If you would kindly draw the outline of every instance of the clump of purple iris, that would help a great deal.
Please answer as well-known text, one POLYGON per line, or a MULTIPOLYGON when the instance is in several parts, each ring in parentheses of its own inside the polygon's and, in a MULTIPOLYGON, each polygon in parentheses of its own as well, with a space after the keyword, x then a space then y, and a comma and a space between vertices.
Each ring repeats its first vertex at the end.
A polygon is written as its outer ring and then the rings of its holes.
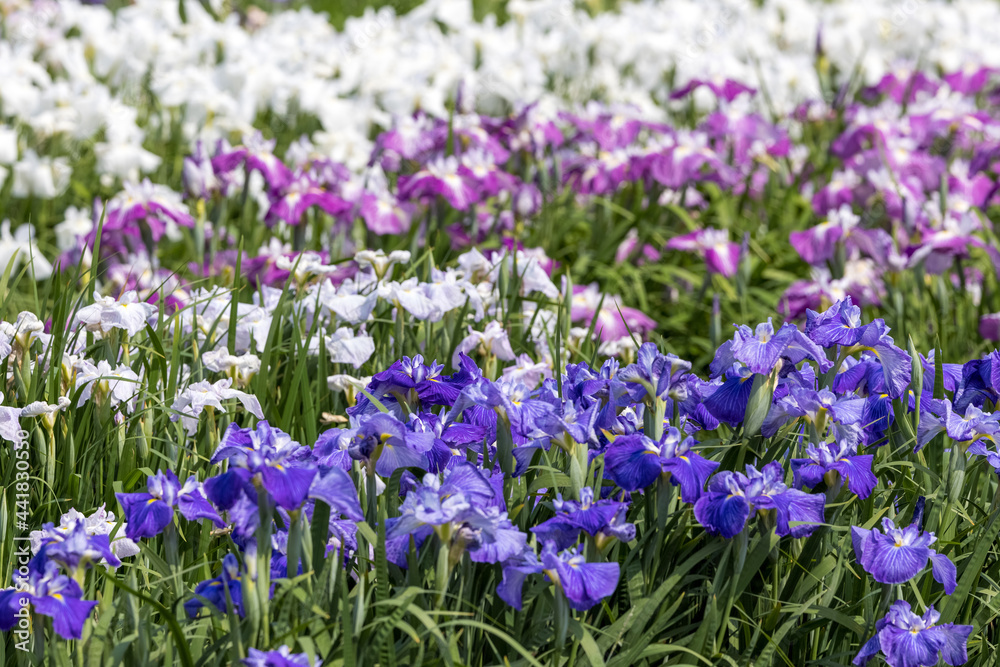
POLYGON ((594 537, 599 547, 614 539, 628 542, 635 538, 636 531, 635 526, 625 520, 628 503, 609 499, 594 500, 594 489, 585 486, 579 493, 580 501, 564 500, 560 494, 554 503, 555 516, 535 526, 530 530, 544 543, 553 541, 560 550, 567 549, 576 544, 582 531, 594 537))

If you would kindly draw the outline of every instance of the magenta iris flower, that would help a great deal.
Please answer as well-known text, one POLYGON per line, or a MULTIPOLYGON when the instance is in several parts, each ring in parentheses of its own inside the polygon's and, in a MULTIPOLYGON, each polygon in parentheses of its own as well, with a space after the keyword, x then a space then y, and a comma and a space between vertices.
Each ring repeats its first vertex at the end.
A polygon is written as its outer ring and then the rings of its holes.
POLYGON ((739 244, 729 241, 728 231, 711 228, 707 228, 672 238, 666 245, 667 249, 695 252, 704 257, 709 273, 717 273, 730 278, 735 275, 738 269, 741 255, 741 248, 739 244))
POLYGON ((898 528, 890 518, 883 518, 881 531, 876 528, 869 530, 852 526, 852 540, 859 563, 877 582, 887 584, 902 584, 916 576, 931 562, 933 577, 944 586, 946 594, 951 594, 956 587, 956 567, 947 556, 938 553, 929 547, 937 540, 933 532, 921 532, 919 525, 922 512, 918 512, 915 521, 905 528, 898 528))
POLYGON ((453 156, 440 156, 427 162, 422 170, 412 175, 401 176, 399 180, 399 197, 403 200, 418 200, 430 202, 440 195, 452 208, 465 211, 480 200, 480 195, 475 187, 475 183, 461 172, 458 160, 453 156))
POLYGON ((726 471, 718 473, 710 480, 707 491, 694 505, 695 516, 709 534, 732 538, 743 530, 753 510, 774 510, 776 517, 776 533, 780 536, 804 537, 813 533, 824 520, 824 496, 817 494, 808 494, 798 489, 790 489, 783 483, 784 471, 779 462, 770 462, 760 471, 748 463, 746 476, 738 472, 726 471), (791 522, 802 522, 792 527, 791 522))
POLYGON ((673 485, 681 486, 681 497, 684 502, 693 503, 700 498, 706 481, 719 466, 718 462, 708 460, 690 450, 695 443, 692 437, 686 437, 675 427, 665 429, 659 444, 641 433, 617 437, 608 447, 605 453, 606 476, 623 489, 630 492, 646 488, 662 475, 666 475, 673 485))
POLYGON ((212 165, 217 174, 226 174, 240 167, 245 165, 247 172, 258 171, 263 175, 268 185, 272 188, 281 188, 291 181, 292 174, 288 167, 273 152, 277 140, 266 140, 261 133, 257 131, 244 137, 244 144, 229 151, 223 152, 212 158, 212 165))
POLYGON ((332 216, 340 216, 350 211, 354 207, 351 203, 325 188, 308 174, 299 173, 279 189, 266 215, 267 222, 271 224, 282 221, 290 225, 299 225, 303 215, 310 207, 317 207, 332 216))
POLYGON ((914 613, 909 603, 903 600, 896 600, 884 618, 877 622, 875 635, 862 648, 852 663, 862 667, 875 655, 882 652, 889 667, 934 667, 942 658, 948 665, 959 666, 967 661, 967 641, 973 629, 972 625, 936 624, 941 616, 931 605, 922 617, 914 613))
POLYGON ((753 88, 732 79, 705 79, 695 78, 671 93, 670 99, 680 99, 688 95, 698 88, 704 86, 710 89, 715 96, 728 102, 732 102, 735 98, 742 94, 747 94, 751 97, 755 95, 757 91, 753 88))

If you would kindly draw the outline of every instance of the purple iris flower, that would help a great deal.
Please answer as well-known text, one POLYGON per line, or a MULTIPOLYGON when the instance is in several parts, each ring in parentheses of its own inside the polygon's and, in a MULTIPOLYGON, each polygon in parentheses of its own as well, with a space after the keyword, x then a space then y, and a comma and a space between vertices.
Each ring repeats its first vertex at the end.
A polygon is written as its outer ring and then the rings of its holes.
POLYGON ((247 667, 321 667, 323 661, 316 657, 315 662, 310 663, 308 654, 304 653, 293 654, 287 646, 281 646, 277 650, 263 651, 251 647, 248 652, 248 657, 241 661, 247 667))
POLYGON ((386 538, 386 554, 387 560, 401 568, 407 568, 408 564, 407 558, 411 541, 418 552, 426 540, 435 533, 431 525, 420 526, 410 533, 402 532, 397 534, 394 530, 394 526, 399 523, 401 517, 388 517, 386 521, 387 535, 391 534, 395 536, 386 538))
POLYGON ((443 534, 448 533, 451 526, 462 523, 474 506, 484 507, 489 505, 495 493, 489 482, 475 466, 467 462, 458 462, 441 477, 432 473, 426 474, 421 483, 408 493, 400 509, 400 518, 386 534, 387 540, 412 533, 425 526, 431 526, 443 534))
POLYGON ((837 488, 844 479, 850 491, 862 499, 868 498, 877 483, 877 479, 872 471, 873 455, 857 455, 855 446, 845 440, 832 443, 822 442, 817 445, 809 444, 806 448, 807 458, 791 459, 791 466, 795 489, 804 486, 815 487, 825 479, 829 488, 837 488))
POLYGON ((217 577, 203 581, 196 586, 194 593, 196 597, 186 601, 183 606, 186 612, 190 618, 195 618, 207 600, 213 606, 222 613, 226 613, 227 609, 226 591, 228 590, 233 607, 241 618, 244 614, 240 567, 235 555, 230 553, 224 557, 222 570, 221 574, 217 577))
POLYGON ((77 521, 68 534, 61 534, 52 523, 44 524, 43 533, 47 535, 42 538, 41 545, 47 548, 48 558, 66 568, 72 576, 82 567, 103 561, 112 568, 120 566, 122 562, 114 553, 111 547, 109 535, 88 535, 85 521, 77 521))
POLYGON ((636 383, 642 385, 649 393, 658 397, 665 398, 670 395, 682 401, 686 396, 686 386, 683 381, 684 377, 691 369, 691 363, 669 353, 665 355, 660 353, 655 343, 644 343, 639 349, 636 362, 618 371, 614 379, 627 383, 636 383))
POLYGON ((770 317, 767 322, 759 324, 754 331, 745 325, 738 326, 729 351, 733 358, 744 363, 753 373, 769 375, 782 359, 793 365, 808 359, 816 362, 823 373, 834 365, 827 358, 823 350, 791 323, 786 323, 775 333, 770 317))
POLYGON ((852 526, 852 540, 859 563, 877 582, 887 584, 900 584, 910 580, 922 571, 930 560, 934 578, 944 586, 946 594, 950 595, 956 587, 956 567, 948 557, 929 548, 936 540, 933 532, 921 532, 919 525, 922 517, 922 507, 912 523, 905 528, 898 528, 890 518, 883 518, 881 532, 876 528, 869 530, 852 526))
POLYGON ((853 303, 850 295, 834 304, 824 312, 818 313, 810 309, 806 311, 805 335, 821 346, 829 348, 838 345, 852 346, 859 343, 866 327, 861 323, 861 309, 853 303))
MULTIPOLYGON (((719 373, 724 375, 723 381, 703 400, 703 406, 708 413, 720 421, 734 427, 743 421, 753 385, 753 372, 745 366, 735 363, 728 369, 719 373)), ((732 341, 726 341, 718 352, 722 354, 723 348, 730 345, 732 341)), ((707 389, 711 391, 711 384, 707 389)))
POLYGON ((954 405, 955 410, 963 412, 968 405, 982 406, 987 400, 995 403, 1000 402, 1000 352, 994 350, 981 359, 967 362, 962 368, 960 383, 956 391, 954 405))
POLYGON ((519 611, 523 606, 523 584, 528 576, 543 572, 560 587, 573 609, 585 611, 614 593, 618 583, 620 568, 618 563, 588 563, 578 547, 559 552, 556 544, 549 542, 543 548, 540 560, 532 548, 527 548, 521 553, 505 562, 503 566, 503 578, 497 588, 498 596, 519 611))
POLYGON ((43 547, 29 562, 27 579, 15 579, 16 587, 0 590, 0 630, 8 631, 18 624, 17 612, 23 607, 21 602, 26 599, 36 613, 51 617, 54 631, 64 639, 81 639, 83 627, 92 609, 97 606, 98 602, 82 599, 83 593, 79 584, 73 579, 60 573, 59 566, 47 557, 47 548, 43 547))
POLYGON ((510 425, 516 445, 547 436, 541 427, 552 423, 552 419, 557 419, 556 408, 551 402, 537 398, 538 393, 530 389, 522 383, 505 377, 495 382, 480 379, 477 383, 471 384, 464 388, 448 415, 448 421, 455 421, 459 415, 464 413, 466 421, 487 427, 487 438, 495 438, 498 414, 503 416, 510 425))
POLYGON ((447 468, 450 461, 456 456, 464 456, 467 449, 471 447, 475 451, 481 451, 487 428, 479 425, 460 422, 448 422, 432 413, 423 413, 419 415, 411 415, 411 421, 406 425, 409 430, 416 433, 427 433, 433 436, 432 448, 426 453, 429 463, 428 472, 441 472, 447 468))
POLYGON ((873 657, 881 651, 889 667, 932 667, 938 664, 940 658, 949 665, 958 666, 967 662, 967 641, 973 629, 972 625, 936 624, 941 616, 931 605, 922 617, 914 613, 909 603, 903 600, 896 600, 884 618, 877 622, 875 635, 862 647, 852 664, 862 667, 873 657))
POLYGON ((646 488, 662 475, 666 475, 673 485, 681 486, 681 497, 684 502, 695 503, 701 496, 706 481, 719 466, 718 462, 708 460, 691 450, 695 442, 691 436, 685 437, 680 430, 670 426, 664 432, 658 444, 640 432, 618 437, 609 445, 605 453, 606 476, 626 491, 631 492, 646 488))
POLYGON ((154 537, 162 532, 173 519, 175 506, 179 508, 182 516, 191 521, 203 519, 211 520, 220 528, 225 525, 215 508, 205 498, 202 487, 192 475, 182 487, 174 473, 169 470, 165 472, 159 471, 147 480, 147 493, 117 493, 116 496, 123 508, 127 519, 126 537, 133 539, 154 537))
POLYGON ((970 443, 968 450, 974 454, 980 454, 985 447, 982 441, 987 440, 994 442, 1000 437, 1000 413, 987 413, 972 404, 966 406, 963 415, 957 413, 948 399, 932 400, 928 401, 926 409, 921 410, 917 449, 922 448, 939 433, 944 432, 957 443, 970 443))
POLYGON ((374 471, 383 476, 387 477, 400 468, 415 467, 427 470, 429 466, 428 454, 434 445, 435 437, 434 432, 419 432, 411 430, 389 414, 379 413, 362 419, 348 447, 348 453, 352 458, 374 466, 374 471))
POLYGON ((620 569, 618 562, 606 563, 588 563, 579 547, 559 552, 554 544, 548 543, 542 551, 541 564, 545 572, 562 590, 573 610, 584 611, 599 603, 602 599, 613 594, 618 584, 620 569))
POLYGON ((911 380, 912 361, 909 355, 894 344, 893 340, 888 334, 888 328, 880 318, 865 327, 864 333, 853 349, 869 351, 875 356, 880 364, 886 391, 891 398, 898 398, 904 394, 911 380))
POLYGON ((556 515, 530 529, 543 542, 554 542, 559 550, 567 549, 576 544, 581 530, 594 537, 602 533, 610 537, 615 537, 629 541, 635 536, 635 528, 633 524, 625 523, 618 524, 614 521, 626 510, 628 504, 610 499, 594 500, 594 490, 588 486, 580 490, 580 501, 563 500, 560 493, 554 503, 556 515))
MULTIPOLYGON (((481 377, 481 372, 471 358, 463 354, 460 358, 459 372, 449 376, 443 375, 445 367, 435 361, 425 365, 423 355, 405 356, 392 364, 389 368, 374 375, 365 390, 377 399, 399 419, 404 420, 412 412, 417 412, 423 406, 440 405, 453 406, 462 389, 481 377)), ((364 413, 373 414, 378 410, 365 395, 358 396, 358 403, 347 411, 350 416, 358 416, 364 413)))
POLYGON ((813 533, 824 520, 824 496, 817 494, 809 494, 797 489, 790 489, 783 483, 784 471, 777 461, 768 464, 760 471, 748 463, 746 475, 729 470, 716 474, 709 483, 707 492, 694 504, 695 516, 710 534, 731 538, 742 531, 753 510, 776 510, 776 533, 780 536, 804 537, 813 533), (793 527, 790 522, 805 522, 793 527))
MULTIPOLYGON (((577 405, 570 401, 560 401, 552 390, 550 403, 554 409, 537 422, 538 427, 553 439, 567 437, 574 442, 584 444, 597 441, 596 423, 602 405, 597 402, 593 402, 587 407, 577 405)), ((546 380, 543 394, 547 393, 546 389, 555 389, 553 380, 546 380)))
POLYGON ((262 484, 278 505, 286 509, 297 509, 306 498, 310 486, 317 474, 316 468, 305 464, 304 459, 310 454, 308 449, 291 440, 289 436, 262 420, 257 425, 256 429, 240 428, 234 423, 230 424, 210 462, 217 465, 227 459, 232 466, 244 469, 249 476, 259 475, 262 484))
POLYGON ((494 506, 486 507, 471 506, 471 511, 464 516, 464 520, 457 530, 456 538, 464 547, 473 562, 490 563, 499 563, 515 556, 524 550, 527 540, 527 535, 516 528, 508 518, 507 513, 494 506))
POLYGON ((792 421, 803 419, 816 427, 818 433, 825 434, 828 427, 835 435, 839 441, 846 440, 854 446, 859 442, 862 429, 865 399, 850 394, 838 396, 826 388, 817 391, 800 387, 790 387, 787 394, 776 401, 765 419, 761 433, 766 437, 773 437, 781 427, 792 421))

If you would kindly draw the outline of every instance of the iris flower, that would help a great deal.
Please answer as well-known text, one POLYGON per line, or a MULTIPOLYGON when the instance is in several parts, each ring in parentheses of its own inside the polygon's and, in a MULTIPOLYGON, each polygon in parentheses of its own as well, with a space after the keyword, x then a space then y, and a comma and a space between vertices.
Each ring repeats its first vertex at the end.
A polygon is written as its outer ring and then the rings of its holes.
POLYGON ((239 616, 243 617, 242 588, 239 563, 232 553, 225 555, 221 574, 217 577, 203 581, 196 586, 194 593, 196 597, 186 601, 184 605, 184 609, 190 618, 195 618, 207 601, 224 614, 227 610, 226 592, 227 588, 234 608, 239 616))
POLYGON ((807 458, 791 459, 791 466, 795 488, 800 488, 805 485, 813 488, 826 478, 829 487, 834 488, 838 483, 837 476, 841 481, 845 480, 850 491, 862 499, 868 498, 878 481, 872 470, 873 455, 867 454, 857 455, 855 446, 846 441, 841 442, 810 444, 806 447, 807 458))
POLYGON ((870 530, 852 526, 852 540, 859 563, 877 582, 887 584, 902 584, 918 575, 927 565, 930 559, 934 578, 944 586, 946 594, 950 595, 956 588, 956 567, 947 556, 938 553, 929 547, 937 540, 933 532, 921 532, 919 525, 923 511, 918 511, 914 521, 905 528, 898 528, 890 518, 883 518, 881 532, 876 527, 870 530))
POLYGON ((964 664, 967 660, 967 640, 973 629, 972 625, 936 624, 941 616, 931 605, 922 617, 914 613, 909 603, 903 600, 896 600, 885 617, 877 622, 875 635, 865 644, 854 659, 852 664, 862 667, 873 657, 882 652, 889 667, 934 667, 941 657, 947 664, 955 666, 964 664))
POLYGON ((22 606, 21 601, 26 599, 36 613, 52 617, 54 631, 63 639, 78 639, 82 637, 83 626, 93 608, 97 606, 98 602, 82 599, 83 593, 79 584, 73 579, 60 573, 59 566, 47 556, 47 548, 43 547, 29 563, 27 580, 15 580, 19 587, 0 590, 0 630, 8 631, 19 622, 15 615, 22 606))
POLYGON ((281 646, 277 650, 263 651, 253 648, 249 649, 247 658, 243 659, 242 663, 247 667, 311 667, 321 667, 323 661, 316 657, 315 662, 310 663, 308 655, 304 653, 293 654, 287 646, 281 646))
POLYGON ((752 510, 774 510, 776 514, 776 534, 782 536, 805 537, 815 531, 824 520, 824 497, 817 494, 808 494, 796 489, 789 489, 783 482, 784 472, 779 462, 770 462, 760 471, 748 464, 746 468, 747 474, 725 471, 714 476, 709 483, 708 490, 695 504, 694 510, 696 518, 706 529, 709 534, 732 538, 743 530, 752 510), (791 522, 803 522, 792 528, 791 522))
POLYGON ((580 489, 580 501, 563 500, 559 494, 554 504, 556 512, 555 516, 533 527, 531 531, 537 535, 542 542, 554 542, 559 549, 566 549, 576 544, 580 533, 585 532, 593 537, 601 534, 628 542, 635 537, 635 525, 623 521, 624 512, 627 508, 627 503, 606 499, 594 500, 594 490, 588 486, 580 489))
POLYGON ((131 539, 154 537, 162 532, 173 519, 175 507, 179 507, 181 514, 189 520, 209 519, 219 528, 225 525, 215 508, 206 500, 202 487, 192 475, 182 487, 173 471, 159 472, 147 479, 147 493, 117 493, 116 496, 122 506, 127 518, 126 536, 131 539))
POLYGON ((559 552, 556 545, 550 542, 543 547, 541 560, 530 547, 504 563, 502 579, 496 590, 499 597, 519 611, 523 606, 523 583, 529 575, 543 572, 561 589, 572 608, 581 611, 585 611, 614 593, 619 580, 620 568, 618 563, 589 563, 577 547, 559 552))
POLYGON ((646 488, 662 475, 667 476, 674 485, 681 487, 681 497, 684 502, 695 503, 703 492, 705 483, 714 471, 719 467, 719 463, 708 460, 690 450, 695 441, 690 436, 685 438, 678 428, 670 427, 665 429, 659 444, 641 433, 617 437, 609 446, 605 454, 606 475, 623 489, 630 492, 646 488))

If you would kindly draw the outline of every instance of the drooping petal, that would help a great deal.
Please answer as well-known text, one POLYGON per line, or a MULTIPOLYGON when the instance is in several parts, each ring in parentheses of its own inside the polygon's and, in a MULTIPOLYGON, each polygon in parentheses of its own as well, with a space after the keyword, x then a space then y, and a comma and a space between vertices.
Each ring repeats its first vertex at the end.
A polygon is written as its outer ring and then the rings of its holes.
POLYGON ((797 538, 807 536, 814 532, 824 520, 825 498, 820 494, 808 494, 795 489, 790 489, 772 496, 777 512, 776 534, 780 536, 790 535, 797 538), (790 522, 804 522, 799 525, 792 527, 790 522))
POLYGON ((957 625, 949 623, 930 628, 923 632, 934 633, 943 638, 944 644, 941 650, 942 658, 949 665, 956 666, 965 664, 968 660, 967 651, 967 645, 968 639, 973 629, 972 625, 957 625))
POLYGON ((273 498, 276 503, 287 510, 291 510, 299 508, 306 498, 314 477, 319 473, 316 469, 294 467, 281 464, 270 464, 265 466, 262 471, 262 482, 264 487, 273 498))
POLYGON ((932 571, 934 579, 943 585, 947 595, 951 595, 955 589, 957 584, 956 580, 957 572, 955 564, 946 556, 932 551, 930 555, 930 559, 932 564, 932 571))
POLYGON ((647 445, 648 439, 642 433, 618 437, 608 448, 605 454, 605 475, 625 490, 631 492, 646 488, 658 478, 662 471, 660 456, 657 450, 647 445))
POLYGON ((714 535, 721 535, 726 538, 732 538, 743 530, 749 515, 750 507, 745 497, 738 495, 730 495, 726 493, 705 493, 695 504, 694 509, 695 517, 708 533, 714 535))
POLYGON ((669 459, 663 460, 663 469, 671 473, 671 483, 681 486, 681 500, 686 503, 695 503, 703 493, 706 481, 719 466, 718 462, 709 460, 693 452, 669 459))
POLYGON ((874 489, 878 481, 872 470, 873 455, 858 455, 843 458, 833 464, 833 468, 839 471, 846 479, 849 490, 863 500, 868 497, 874 489))
POLYGON ((36 596, 32 598, 34 610, 38 613, 51 617, 53 621, 53 628, 58 635, 64 639, 78 639, 82 637, 83 626, 93 608, 97 606, 97 601, 90 601, 57 593, 50 596, 36 596))
POLYGON ((357 521, 363 520, 364 516, 360 506, 356 487, 347 472, 339 468, 331 468, 324 474, 314 479, 309 489, 308 496, 320 500, 350 519, 357 521))
POLYGON ((131 540, 153 537, 161 533, 172 520, 174 512, 173 508, 161 500, 154 498, 150 494, 139 493, 133 494, 117 493, 116 495, 123 508, 127 520, 126 535, 131 540))

